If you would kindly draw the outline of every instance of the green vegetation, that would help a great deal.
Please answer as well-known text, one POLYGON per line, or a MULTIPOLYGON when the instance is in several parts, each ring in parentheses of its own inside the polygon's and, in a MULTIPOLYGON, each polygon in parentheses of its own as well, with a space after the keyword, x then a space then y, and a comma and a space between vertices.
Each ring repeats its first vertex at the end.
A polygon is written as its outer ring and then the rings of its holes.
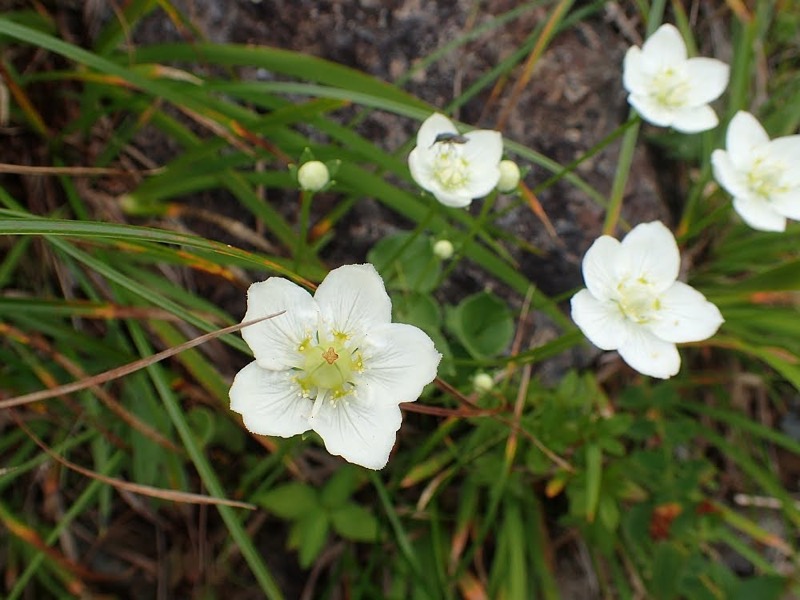
MULTIPOLYGON (((524 168, 548 173, 500 206, 495 192, 468 211, 443 207, 413 184, 405 159, 415 140, 392 152, 357 127, 372 110, 418 122, 502 87, 508 74, 535 76, 536 63, 557 36, 603 14, 603 2, 530 1, 441 47, 421 67, 535 9, 545 18, 514 53, 444 107, 432 107, 394 84, 303 53, 264 47, 205 42, 169 0, 129 0, 86 48, 63 36, 54 15, 30 9, 0 15, 0 73, 8 98, 9 120, 48 163, 0 166, 4 172, 50 182, 46 188, 22 187, 17 176, 0 179, 0 339, 0 562, 5 598, 129 597, 131 581, 172 590, 170 597, 292 597, 306 586, 315 599, 562 598, 565 563, 597 598, 776 599, 799 593, 797 476, 784 468, 800 455, 800 435, 791 420, 800 408, 800 226, 792 222, 784 233, 757 232, 743 224, 712 177, 710 151, 724 146, 725 125, 739 109, 753 110, 772 136, 793 134, 800 125, 800 5, 795 1, 721 2, 698 18, 673 1, 669 15, 686 37, 713 18, 732 40, 731 83, 717 107, 722 125, 693 137, 647 127, 635 117, 573 163, 563 164, 505 138, 505 149, 524 168), (392 296, 395 320, 424 329, 444 356, 437 383, 404 409, 404 425, 387 468, 375 473, 327 455, 314 433, 286 439, 251 436, 227 404, 231 377, 251 358, 247 345, 233 331, 128 373, 34 402, 16 398, 104 373, 238 323, 249 283, 280 275, 312 289, 333 266, 328 255, 354 208, 375 201, 403 227, 349 262, 373 262, 392 296), (605 211, 604 230, 621 237, 632 225, 621 220, 633 149, 649 143, 688 173, 675 223, 689 282, 720 308, 726 322, 712 339, 682 347, 682 371, 668 382, 643 377, 613 358, 592 370, 573 358, 588 344, 569 318, 567 296, 550 298, 523 274, 517 257, 545 261, 536 245, 503 228, 499 218, 514 207, 541 209, 535 197, 557 184, 573 186, 605 211), (192 41, 132 47, 126 41, 139 22, 155 11, 164 11, 192 41), (611 190, 593 188, 578 168, 618 137, 622 150, 611 190), (320 193, 299 190, 293 168, 313 157, 328 164, 333 181, 320 193), (167 163, 150 165, 135 148, 144 135, 175 149, 167 163), (491 289, 453 298, 453 275, 465 266, 491 289), (41 114, 42 89, 62 112, 57 122, 41 114), (263 69, 277 76, 265 82, 241 79, 243 67, 263 69), (552 325, 553 337, 532 336, 533 315, 552 325), (454 256, 443 261, 432 249, 441 238, 453 242, 454 256), (479 371, 493 375, 494 388, 477 391, 472 380, 479 371), (228 203, 202 208, 192 200, 205 192, 228 203), (180 228, 180 217, 197 224, 203 235, 180 228)), ((664 21, 665 1, 636 0, 641 34, 664 21)))

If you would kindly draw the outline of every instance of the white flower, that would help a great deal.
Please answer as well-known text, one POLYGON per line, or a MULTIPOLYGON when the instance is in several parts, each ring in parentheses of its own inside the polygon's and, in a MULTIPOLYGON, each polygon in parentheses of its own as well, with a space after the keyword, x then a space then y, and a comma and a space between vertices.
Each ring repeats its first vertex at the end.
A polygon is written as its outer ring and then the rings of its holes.
POLYGON ((521 176, 520 170, 516 162, 509 160, 502 160, 499 165, 500 171, 500 177, 496 187, 500 192, 507 193, 514 191, 518 186, 521 176))
POLYGON ((433 252, 435 256, 443 260, 446 260, 452 257, 454 253, 454 248, 453 243, 446 239, 442 239, 435 242, 433 246, 433 252))
POLYGON ((726 150, 715 150, 711 157, 715 179, 734 197, 733 206, 746 223, 756 229, 766 231, 785 231, 787 218, 800 219, 800 135, 780 137, 770 141, 768 135, 756 118, 748 112, 739 111, 730 122, 726 135, 726 150))
POLYGON ((584 279, 588 289, 580 290, 571 300, 572 318, 592 343, 604 350, 616 350, 631 367, 644 374, 665 379, 676 374, 681 366, 675 343, 705 340, 715 333, 724 320, 716 306, 689 285, 676 281, 680 266, 679 250, 672 234, 660 221, 637 225, 621 242, 609 236, 599 237, 585 254, 582 266, 584 279))
POLYGON ((417 145, 411 152, 408 159, 411 175, 418 185, 433 194, 440 203, 452 207, 467 207, 472 200, 486 195, 494 189, 500 177, 499 165, 502 154, 502 136, 498 131, 478 130, 461 135, 449 119, 437 112, 424 121, 417 134, 417 145))
POLYGON ((327 185, 330 179, 329 171, 326 165, 320 161, 313 160, 305 163, 300 166, 297 172, 297 176, 298 182, 302 189, 314 192, 319 191, 327 185))
POLYGON ((686 46, 678 30, 670 24, 664 24, 646 40, 642 48, 630 47, 625 56, 623 70, 623 85, 629 93, 628 101, 646 121, 658 126, 671 127, 685 133, 705 131, 718 125, 717 115, 709 104, 723 93, 729 81, 729 66, 719 60, 707 58, 687 58, 686 46))
POLYGON ((254 353, 255 360, 237 374, 230 391, 231 409, 241 414, 247 429, 257 434, 288 437, 313 429, 321 436, 329 453, 371 469, 382 469, 387 462, 401 423, 400 403, 417 400, 424 386, 434 380, 441 357, 428 336, 415 326, 391 323, 391 302, 380 276, 371 264, 343 266, 330 272, 320 285, 313 297, 301 287, 283 278, 273 277, 249 287, 245 321, 284 311, 281 315, 244 328, 241 334, 254 353))

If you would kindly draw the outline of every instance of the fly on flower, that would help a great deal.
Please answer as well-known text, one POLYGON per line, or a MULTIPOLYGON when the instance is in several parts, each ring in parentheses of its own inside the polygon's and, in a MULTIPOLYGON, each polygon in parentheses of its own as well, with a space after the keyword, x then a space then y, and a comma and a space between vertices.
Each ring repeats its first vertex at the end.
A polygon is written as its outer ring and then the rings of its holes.
POLYGON ((460 134, 449 132, 445 132, 437 135, 431 147, 438 143, 446 143, 465 144, 470 140, 465 136, 460 134))
POLYGON ((301 287, 283 278, 273 277, 250 286, 245 321, 284 311, 276 317, 244 328, 241 334, 252 350, 256 359, 237 374, 230 389, 231 409, 241 414, 246 428, 257 434, 287 437, 313 430, 319 434, 329 452, 370 469, 382 469, 386 464, 401 423, 400 403, 416 401, 424 387, 435 378, 441 357, 430 338, 421 330, 411 325, 391 323, 391 302, 380 276, 371 264, 343 266, 330 272, 320 285, 313 297, 301 287))
POLYGON ((674 236, 660 221, 637 225, 621 242, 609 236, 602 236, 595 241, 584 257, 582 267, 586 287, 571 298, 572 318, 589 340, 603 350, 617 350, 625 362, 643 374, 665 379, 677 374, 680 367, 680 358, 675 343, 699 341, 712 337, 724 320, 718 309, 699 292, 685 283, 677 281, 680 265, 680 255, 674 236))
POLYGON ((417 145, 411 152, 408 159, 411 175, 418 185, 433 194, 440 203, 452 207, 466 207, 476 198, 483 197, 492 191, 500 178, 499 164, 502 154, 502 136, 498 131, 477 130, 462 134, 458 132, 452 122, 443 115, 435 113, 423 122, 417 135, 417 145))

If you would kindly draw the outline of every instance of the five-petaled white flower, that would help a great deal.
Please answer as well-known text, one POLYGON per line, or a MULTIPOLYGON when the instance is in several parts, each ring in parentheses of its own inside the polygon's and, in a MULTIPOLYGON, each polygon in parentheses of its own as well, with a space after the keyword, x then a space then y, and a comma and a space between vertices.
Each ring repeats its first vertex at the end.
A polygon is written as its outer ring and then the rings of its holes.
POLYGON ((408 157, 411 174, 417 184, 434 195, 439 202, 449 207, 467 207, 473 199, 485 196, 495 188, 500 177, 499 165, 502 154, 502 136, 498 131, 476 130, 460 135, 453 123, 442 114, 435 113, 424 121, 417 134, 417 144, 408 157))
POLYGON ((800 219, 800 135, 780 137, 770 141, 769 136, 755 117, 748 112, 740 111, 732 119, 726 132, 726 150, 715 150, 711 157, 715 179, 734 197, 733 206, 746 223, 756 229, 766 231, 785 231, 787 218, 800 219))
POLYGON ((687 51, 684 41, 676 28, 669 24, 664 24, 646 40, 641 49, 636 46, 629 48, 625 56, 623 68, 623 85, 629 93, 628 101, 646 121, 658 126, 671 127, 685 133, 705 131, 718 125, 717 115, 708 104, 723 93, 729 81, 729 66, 719 60, 707 58, 687 58, 687 51))
POLYGON ((676 281, 680 266, 680 255, 674 236, 660 221, 637 225, 621 242, 609 236, 601 236, 590 247, 583 260, 583 276, 588 289, 581 290, 571 300, 572 318, 592 343, 604 350, 616 350, 631 367, 644 374, 666 379, 676 374, 680 367, 680 358, 675 343, 705 340, 715 333, 724 320, 716 306, 689 285, 676 281))
POLYGON ((237 373, 230 391, 231 409, 241 414, 247 429, 257 434, 287 437, 313 429, 321 436, 329 453, 371 469, 382 469, 387 462, 401 423, 400 403, 416 401, 425 386, 435 378, 441 356, 426 333, 411 325, 391 323, 391 302, 380 276, 371 264, 343 266, 330 272, 312 297, 306 290, 283 278, 273 277, 249 287, 245 321, 284 311, 278 316, 244 328, 241 334, 254 353, 255 360, 237 373))

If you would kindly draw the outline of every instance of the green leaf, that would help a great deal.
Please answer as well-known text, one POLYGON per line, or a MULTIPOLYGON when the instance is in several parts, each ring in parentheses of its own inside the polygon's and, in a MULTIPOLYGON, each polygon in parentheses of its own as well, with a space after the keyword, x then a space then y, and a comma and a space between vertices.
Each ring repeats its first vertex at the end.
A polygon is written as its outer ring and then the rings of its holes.
POLYGON ((377 519, 372 512, 361 506, 351 503, 334 510, 331 514, 331 521, 336 532, 343 537, 354 541, 369 542, 373 542, 377 539, 379 527, 377 519))
POLYGON ((765 575, 751 578, 743 582, 733 593, 730 597, 730 600, 750 600, 754 599, 763 600, 777 600, 783 597, 786 585, 786 579, 782 577, 771 575, 765 575))
POLYGON ((313 510, 295 523, 290 531, 289 548, 299 549, 299 563, 302 568, 308 568, 323 549, 327 538, 330 525, 327 515, 321 510, 313 510))
POLYGON ((434 256, 431 243, 429 239, 414 233, 404 232, 380 240, 369 252, 367 256, 369 262, 373 263, 384 278, 387 288, 419 292, 431 292, 436 286, 441 270, 441 261, 434 256))
POLYGON ((586 517, 589 522, 594 521, 599 501, 602 478, 602 452, 600 446, 593 444, 589 444, 586 449, 586 517))
POLYGON ((603 526, 610 531, 615 531, 620 522, 620 512, 615 498, 609 495, 605 495, 599 499, 598 512, 599 519, 603 526))
POLYGON ((348 465, 340 468, 323 487, 321 494, 321 505, 330 509, 339 508, 349 501, 353 494, 358 488, 362 482, 361 472, 356 468, 348 465))
POLYGON ((676 597, 678 586, 685 564, 685 558, 683 554, 673 543, 660 543, 656 549, 650 590, 653 598, 657 600, 671 600, 676 597))
POLYGON ((503 301, 490 292, 480 292, 469 297, 447 313, 447 324, 450 329, 471 355, 476 358, 490 358, 498 355, 507 347, 513 337, 514 329, 514 323, 511 311, 503 301))
POLYGON ((440 306, 430 295, 413 292, 406 294, 396 294, 392 296, 392 303, 393 321, 411 324, 424 330, 437 329, 441 326, 442 318, 440 306))
POLYGON ((254 503, 285 519, 298 519, 309 513, 320 512, 319 499, 315 489, 305 484, 298 482, 292 482, 258 495, 252 499, 254 503))

